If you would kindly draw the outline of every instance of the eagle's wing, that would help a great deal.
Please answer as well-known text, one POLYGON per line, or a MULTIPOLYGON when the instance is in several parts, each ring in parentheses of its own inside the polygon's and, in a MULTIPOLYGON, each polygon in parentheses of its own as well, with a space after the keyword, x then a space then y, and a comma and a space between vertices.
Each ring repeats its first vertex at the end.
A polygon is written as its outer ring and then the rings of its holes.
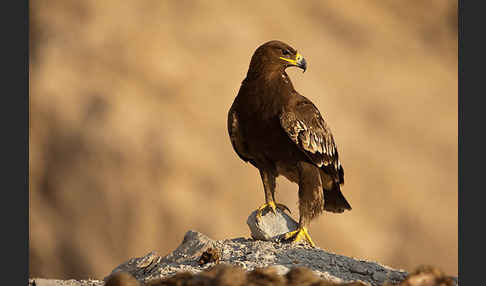
POLYGON ((246 143, 241 133, 240 126, 238 119, 237 113, 232 107, 229 111, 227 124, 230 140, 235 151, 241 159, 247 162, 251 160, 245 155, 246 151, 246 143))
POLYGON ((334 175, 340 184, 344 183, 344 174, 343 169, 339 161, 339 157, 336 145, 332 134, 326 123, 318 110, 310 100, 303 97, 301 100, 290 108, 286 108, 280 115, 280 122, 281 126, 288 136, 311 161, 320 168, 330 171, 334 175))

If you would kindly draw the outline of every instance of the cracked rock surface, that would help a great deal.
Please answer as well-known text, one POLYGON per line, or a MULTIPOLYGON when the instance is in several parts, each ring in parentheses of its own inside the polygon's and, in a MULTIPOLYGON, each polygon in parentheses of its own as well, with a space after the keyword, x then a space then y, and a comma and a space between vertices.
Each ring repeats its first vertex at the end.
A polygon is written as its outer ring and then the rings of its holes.
MULTIPOLYGON (((262 267, 272 267, 280 274, 285 274, 291 269, 298 266, 303 266, 311 269, 313 273, 326 280, 334 282, 343 282, 360 281, 370 285, 377 286, 386 283, 398 283, 404 280, 408 274, 404 271, 391 268, 374 262, 363 260, 358 260, 348 257, 331 253, 319 248, 313 248, 305 244, 292 244, 241 238, 221 240, 213 240, 201 233, 194 231, 188 231, 185 235, 181 245, 167 256, 162 257, 153 252, 138 258, 133 258, 115 268, 105 279, 110 275, 121 271, 130 272, 138 281, 146 283, 150 280, 167 277, 182 271, 187 271, 193 273, 198 273, 219 263, 223 263, 243 267, 247 272, 262 267), (200 259, 203 254, 213 253, 207 249, 217 250, 217 260, 209 263, 201 263, 200 259)), ((63 285, 84 286, 90 285, 94 286, 104 285, 104 281, 94 280, 85 280, 81 281, 67 280, 29 279, 29 286, 35 281, 37 286, 63 285)))

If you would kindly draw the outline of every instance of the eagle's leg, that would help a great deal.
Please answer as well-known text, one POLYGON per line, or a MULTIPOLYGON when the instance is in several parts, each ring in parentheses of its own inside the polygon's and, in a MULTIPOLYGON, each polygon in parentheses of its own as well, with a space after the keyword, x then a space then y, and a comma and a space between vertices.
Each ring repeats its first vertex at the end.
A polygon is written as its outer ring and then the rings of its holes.
POLYGON ((299 178, 299 189, 298 193, 299 199, 299 212, 300 216, 298 229, 294 231, 289 232, 284 235, 284 240, 294 242, 298 242, 305 239, 312 247, 316 247, 307 230, 311 220, 322 213, 324 201, 323 198, 323 192, 319 169, 315 166, 306 162, 298 162, 299 178))
POLYGON ((275 193, 273 190, 272 195, 273 202, 275 203, 277 209, 280 209, 282 212, 287 211, 290 213, 291 213, 291 211, 286 205, 274 202, 276 201, 275 198, 275 193))
POLYGON ((265 204, 259 207, 256 216, 259 221, 263 213, 267 208, 275 214, 277 208, 283 211, 286 210, 290 212, 289 208, 287 206, 275 202, 274 196, 276 185, 276 176, 269 172, 270 171, 260 170, 260 173, 264 187, 265 195, 265 204))

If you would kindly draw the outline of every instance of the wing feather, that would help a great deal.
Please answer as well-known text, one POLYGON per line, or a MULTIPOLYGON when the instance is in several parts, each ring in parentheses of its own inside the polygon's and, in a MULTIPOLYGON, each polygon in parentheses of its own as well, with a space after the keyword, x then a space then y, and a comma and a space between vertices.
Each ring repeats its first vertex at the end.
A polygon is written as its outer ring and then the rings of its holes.
POLYGON ((292 110, 283 111, 280 115, 280 122, 281 126, 289 137, 307 156, 314 164, 321 168, 332 169, 332 173, 334 173, 340 183, 344 183, 344 174, 339 159, 337 148, 331 131, 315 106, 308 100, 305 103, 296 105, 292 110))
POLYGON ((241 133, 238 118, 237 113, 231 108, 228 114, 228 119, 227 124, 230 140, 232 144, 233 148, 239 157, 246 162, 251 161, 246 154, 246 143, 241 133))

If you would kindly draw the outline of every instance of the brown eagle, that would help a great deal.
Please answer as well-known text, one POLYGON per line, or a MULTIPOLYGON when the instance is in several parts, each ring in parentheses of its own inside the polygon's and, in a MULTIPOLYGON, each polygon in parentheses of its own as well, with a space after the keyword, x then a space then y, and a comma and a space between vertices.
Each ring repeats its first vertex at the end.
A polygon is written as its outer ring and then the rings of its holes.
POLYGON ((265 192, 265 204, 258 209, 257 218, 261 218, 263 210, 270 210, 275 213, 276 208, 283 210, 290 210, 284 205, 275 202, 276 177, 282 175, 299 186, 298 194, 299 202, 299 229, 284 235, 284 240, 296 242, 304 239, 315 247, 307 231, 307 227, 312 219, 321 214, 324 210, 336 213, 341 213, 352 208, 341 192, 340 186, 344 183, 344 174, 332 133, 315 105, 308 99, 297 92, 284 69, 294 66, 301 68, 305 72, 307 64, 303 56, 287 44, 280 41, 270 41, 257 48, 252 57, 246 77, 242 82, 238 93, 228 113, 228 131, 232 146, 241 159, 259 169, 265 192))

